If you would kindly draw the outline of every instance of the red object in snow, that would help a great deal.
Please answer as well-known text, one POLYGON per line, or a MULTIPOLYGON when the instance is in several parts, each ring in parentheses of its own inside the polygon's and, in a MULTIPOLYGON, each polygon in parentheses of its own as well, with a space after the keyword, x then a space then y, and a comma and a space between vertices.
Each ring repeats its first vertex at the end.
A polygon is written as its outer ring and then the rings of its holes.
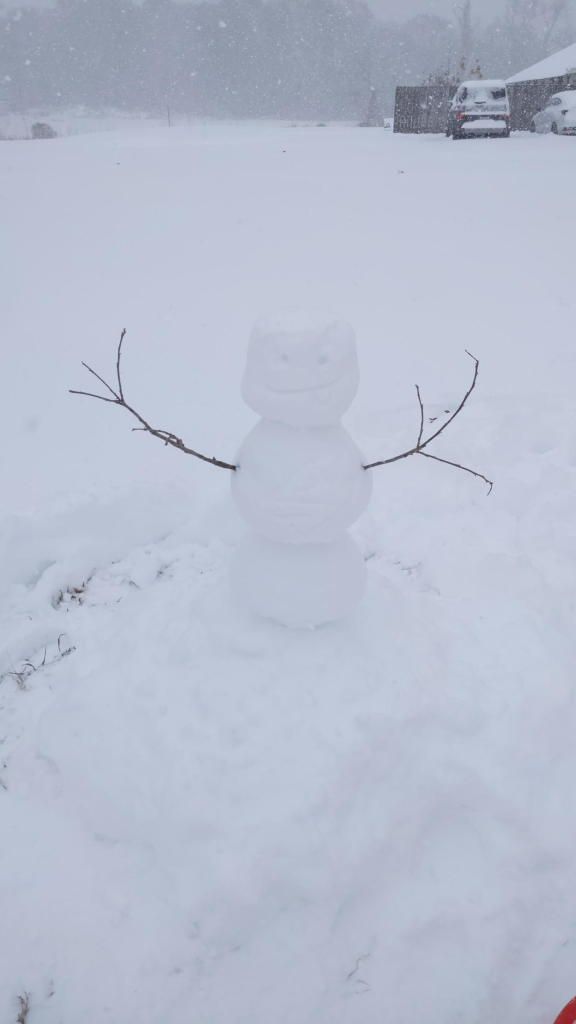
POLYGON ((555 1024, 576 1024, 576 998, 573 998, 561 1012, 554 1023, 555 1024))

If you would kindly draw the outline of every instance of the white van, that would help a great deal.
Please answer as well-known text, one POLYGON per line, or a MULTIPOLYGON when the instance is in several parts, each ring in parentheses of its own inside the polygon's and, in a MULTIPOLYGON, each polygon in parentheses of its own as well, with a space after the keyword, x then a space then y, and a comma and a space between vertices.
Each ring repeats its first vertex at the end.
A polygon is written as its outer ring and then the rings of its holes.
POLYGON ((510 111, 506 85, 503 80, 474 80, 460 84, 449 108, 446 134, 455 140, 473 136, 510 138, 510 111))

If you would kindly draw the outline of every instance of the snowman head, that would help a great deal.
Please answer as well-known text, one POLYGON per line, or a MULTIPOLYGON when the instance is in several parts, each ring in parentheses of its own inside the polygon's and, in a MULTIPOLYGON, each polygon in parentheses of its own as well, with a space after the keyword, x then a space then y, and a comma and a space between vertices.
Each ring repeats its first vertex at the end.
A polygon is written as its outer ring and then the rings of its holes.
POLYGON ((359 375, 354 331, 349 324, 333 315, 307 309, 290 309, 268 314, 257 321, 251 335, 242 386, 242 395, 247 405, 261 416, 295 426, 309 427, 328 425, 338 421, 351 403, 358 389, 359 375))

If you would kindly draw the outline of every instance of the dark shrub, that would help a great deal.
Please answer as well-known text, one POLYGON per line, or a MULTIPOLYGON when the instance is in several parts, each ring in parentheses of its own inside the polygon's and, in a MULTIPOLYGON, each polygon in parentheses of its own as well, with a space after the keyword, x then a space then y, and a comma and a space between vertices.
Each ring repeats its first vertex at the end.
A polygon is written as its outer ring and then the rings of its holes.
POLYGON ((38 122, 31 126, 31 134, 33 139, 52 139, 57 137, 57 133, 49 124, 38 122))

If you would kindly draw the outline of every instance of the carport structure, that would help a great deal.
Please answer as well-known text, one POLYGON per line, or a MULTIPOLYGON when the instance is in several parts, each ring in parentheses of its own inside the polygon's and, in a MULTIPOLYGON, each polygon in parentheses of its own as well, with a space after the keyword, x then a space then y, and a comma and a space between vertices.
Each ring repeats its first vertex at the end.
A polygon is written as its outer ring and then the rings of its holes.
POLYGON ((560 51, 508 79, 507 86, 509 92, 512 130, 529 130, 533 115, 544 106, 549 98, 555 93, 576 88, 576 42, 560 51))

